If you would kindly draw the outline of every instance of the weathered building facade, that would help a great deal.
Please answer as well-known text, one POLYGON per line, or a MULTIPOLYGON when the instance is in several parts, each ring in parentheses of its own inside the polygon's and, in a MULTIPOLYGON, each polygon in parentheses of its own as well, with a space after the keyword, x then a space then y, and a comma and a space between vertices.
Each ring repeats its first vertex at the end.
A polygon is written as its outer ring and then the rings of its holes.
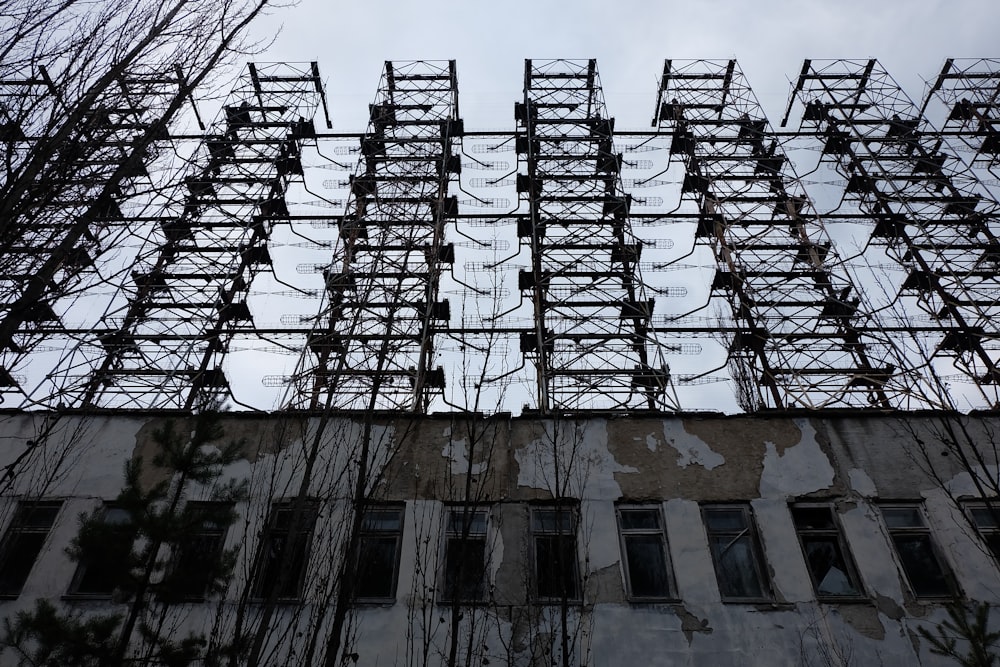
MULTIPOLYGON (((167 574, 182 566, 198 570, 227 548, 235 551, 235 566, 218 591, 195 582, 178 601, 151 594, 139 615, 166 637, 202 632, 210 646, 243 642, 238 664, 324 664, 336 640, 342 660, 361 665, 798 665, 955 665, 931 653, 918 628, 936 631, 952 599, 998 602, 1000 583, 989 491, 998 476, 993 452, 1000 421, 990 415, 864 413, 823 414, 537 417, 362 415, 228 414, 204 451, 236 441, 240 454, 211 478, 181 486, 175 473, 171 483, 182 503, 219 502, 212 489, 239 480, 247 492, 231 502, 235 520, 225 525, 208 521, 183 544, 159 548, 167 574)), ((131 604, 94 565, 68 554, 84 514, 98 509, 113 524, 128 461, 138 461, 143 489, 172 476, 152 462, 164 443, 156 431, 172 420, 186 439, 191 423, 174 413, 55 414, 12 412, 0 418, 6 471, 3 502, 4 540, 0 553, 1 615, 10 620, 41 597, 74 614, 125 613, 131 604)), ((141 656, 148 636, 136 634, 130 650, 141 656)), ((0 662, 17 665, 17 652, 7 647, 0 662)))

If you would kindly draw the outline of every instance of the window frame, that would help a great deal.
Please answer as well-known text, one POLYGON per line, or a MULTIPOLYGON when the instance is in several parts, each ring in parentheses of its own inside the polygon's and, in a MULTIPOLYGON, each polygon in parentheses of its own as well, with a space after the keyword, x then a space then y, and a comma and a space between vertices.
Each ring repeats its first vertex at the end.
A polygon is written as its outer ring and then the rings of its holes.
POLYGON ((22 535, 41 535, 41 539, 31 558, 31 564, 24 572, 15 575, 21 579, 16 586, 12 586, 10 590, 0 592, 0 599, 15 599, 19 597, 32 573, 58 520, 64 501, 60 499, 41 499, 27 501, 19 500, 0 542, 0 572, 7 568, 14 550, 20 547, 22 535), (30 524, 28 514, 38 509, 54 509, 55 511, 50 521, 44 530, 30 524))
POLYGON ((723 603, 742 604, 769 603, 773 601, 773 592, 770 579, 764 566, 766 561, 752 506, 749 502, 728 502, 724 503, 705 503, 700 506, 703 524, 716 577, 717 586, 723 603), (726 550, 738 541, 745 534, 749 541, 748 553, 752 559, 751 564, 761 595, 757 596, 744 596, 728 593, 723 588, 723 582, 727 580, 722 569, 722 565, 713 546, 713 536, 725 537, 733 535, 726 550), (745 527, 739 531, 713 530, 708 519, 709 514, 714 511, 739 511, 742 515, 745 527))
POLYGON ((579 519, 579 510, 578 503, 562 503, 529 504, 529 533, 531 541, 531 596, 534 601, 543 604, 548 604, 565 602, 576 603, 582 601, 582 590, 580 572, 578 533, 579 519), (573 554, 570 560, 572 567, 572 579, 573 590, 568 592, 564 591, 557 595, 544 595, 540 593, 541 573, 539 568, 542 564, 539 552, 539 539, 556 540, 556 550, 565 549, 573 554), (536 524, 536 518, 540 518, 542 513, 554 512, 557 522, 561 525, 564 516, 569 517, 569 528, 556 524, 553 529, 546 528, 543 523, 536 524), (570 549, 559 543, 568 538, 570 549))
POLYGON ((362 514, 358 539, 358 549, 355 560, 355 582, 352 592, 352 602, 360 604, 395 604, 398 591, 400 564, 405 527, 406 507, 405 503, 378 503, 366 505, 362 514), (386 536, 392 536, 394 540, 390 584, 389 589, 385 595, 360 595, 358 589, 364 574, 362 568, 364 563, 371 562, 371 558, 365 556, 365 539, 386 539, 386 536), (370 513, 383 513, 395 512, 398 518, 398 528, 392 529, 365 528, 370 513))
POLYGON ((674 577, 662 507, 660 503, 626 503, 616 503, 615 509, 626 595, 630 601, 640 603, 650 603, 679 600, 674 577), (665 570, 664 575, 667 590, 665 595, 641 595, 634 592, 628 547, 627 536, 658 536, 665 570), (652 512, 658 524, 655 528, 625 528, 623 521, 623 513, 640 511, 652 512))
POLYGON ((480 604, 487 601, 489 588, 488 551, 490 524, 490 506, 469 504, 469 505, 445 505, 442 548, 442 564, 438 599, 444 603, 469 605, 480 604), (481 574, 480 589, 475 596, 461 595, 455 596, 449 589, 449 583, 452 579, 451 574, 451 542, 456 539, 461 540, 482 542, 481 574), (463 525, 459 530, 453 529, 452 517, 457 514, 461 517, 466 511, 473 517, 468 523, 468 527, 463 525), (477 520, 476 515, 482 515, 482 530, 473 532, 477 520))
MULTIPOLYGON (((205 524, 209 522, 213 512, 232 512, 235 506, 234 502, 214 501, 189 501, 184 509, 196 508, 196 511, 205 511, 208 515, 203 518, 200 528, 192 534, 188 540, 176 547, 171 555, 167 581, 167 585, 171 586, 177 583, 174 579, 183 559, 195 540, 206 536, 214 537, 216 542, 209 557, 218 564, 226 553, 226 542, 231 525, 227 524, 216 528, 206 528, 205 524)), ((175 595, 178 601, 187 602, 204 601, 209 597, 212 580, 204 581, 201 592, 183 591, 175 595)))
MULTIPOLYGON (((253 578, 251 598, 259 603, 270 598, 271 592, 266 582, 270 578, 267 574, 273 562, 282 563, 286 560, 285 550, 290 527, 280 527, 276 525, 283 512, 294 516, 294 505, 297 499, 285 499, 271 503, 266 525, 261 532, 253 578), (269 558, 267 554, 273 539, 277 535, 282 535, 282 552, 276 561, 269 558)), ((303 600, 303 586, 309 566, 315 527, 319 513, 319 501, 308 497, 301 508, 304 521, 297 538, 301 540, 301 563, 294 579, 294 583, 289 582, 293 589, 293 595, 284 595, 285 591, 278 591, 275 600, 280 603, 295 603, 303 600)), ((271 586, 278 582, 276 578, 271 586)))
POLYGON ((868 600, 867 591, 858 571, 835 506, 832 502, 796 502, 789 505, 789 512, 802 554, 817 600, 832 602, 854 602, 868 600), (820 592, 820 584, 811 566, 804 538, 834 539, 844 566, 843 572, 848 581, 856 590, 856 594, 832 594, 820 592), (831 528, 801 528, 796 520, 795 509, 812 510, 822 509, 828 512, 832 526, 831 528))
POLYGON ((972 527, 983 544, 987 553, 1000 565, 1000 499, 981 499, 967 500, 961 502, 962 509, 972 527), (976 511, 988 512, 994 525, 988 526, 982 525, 976 518, 976 511))
POLYGON ((919 599, 937 600, 954 598, 958 593, 958 587, 953 572, 938 546, 929 526, 922 502, 916 501, 889 501, 878 503, 880 514, 901 573, 912 594, 919 599), (917 591, 907 565, 896 541, 897 536, 926 538, 926 548, 940 571, 939 575, 943 582, 946 590, 940 593, 925 593, 917 591), (885 511, 894 509, 914 510, 921 523, 921 526, 893 527, 887 519, 885 511))
MULTIPOLYGON (((74 599, 91 599, 104 600, 113 598, 117 586, 113 586, 109 591, 81 591, 80 587, 88 577, 88 570, 92 567, 92 563, 80 561, 77 566, 67 592, 66 597, 74 599)), ((104 501, 101 507, 101 523, 110 524, 107 520, 113 512, 123 512, 128 520, 115 522, 109 525, 116 525, 134 529, 129 512, 119 503, 112 501, 104 501)), ((134 545, 134 540, 128 543, 127 558, 131 556, 134 545)))

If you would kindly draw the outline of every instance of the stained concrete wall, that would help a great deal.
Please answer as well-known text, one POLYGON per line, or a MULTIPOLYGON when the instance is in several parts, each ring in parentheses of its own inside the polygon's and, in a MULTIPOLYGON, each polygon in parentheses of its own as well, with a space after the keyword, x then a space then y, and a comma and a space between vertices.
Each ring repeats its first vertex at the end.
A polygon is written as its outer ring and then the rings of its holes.
MULTIPOLYGON (((489 602, 465 610, 458 626, 478 665, 542 665, 560 657, 564 627, 573 664, 596 666, 641 663, 651 665, 949 665, 946 659, 931 655, 916 628, 936 626, 946 615, 941 600, 917 599, 904 578, 877 505, 890 500, 920 502, 939 550, 965 598, 1000 603, 998 566, 964 519, 956 500, 979 497, 976 478, 997 478, 996 462, 991 453, 999 420, 989 416, 968 417, 964 437, 985 456, 970 472, 952 452, 939 415, 890 415, 613 417, 550 420, 496 417, 485 421, 458 414, 412 419, 385 414, 368 421, 350 414, 325 421, 318 417, 246 414, 224 419, 225 440, 240 440, 245 457, 224 471, 224 478, 248 480, 250 495, 226 541, 242 550, 229 592, 207 603, 177 606, 170 619, 179 629, 231 633, 238 612, 253 620, 259 606, 240 604, 271 502, 304 493, 323 502, 313 539, 303 602, 278 608, 265 643, 270 664, 302 664, 314 636, 313 661, 319 660, 330 625, 330 608, 365 434, 369 432, 367 496, 404 505, 406 512, 395 601, 358 607, 352 614, 353 649, 360 665, 440 664, 449 647, 450 610, 437 601, 442 563, 442 519, 449 504, 468 498, 489 508, 489 602), (738 605, 721 600, 700 507, 711 502, 747 502, 753 509, 772 594, 766 602, 738 605), (560 498, 574 500, 583 599, 563 607, 533 601, 530 507, 560 498), (788 507, 795 501, 825 502, 834 506, 865 594, 860 600, 835 603, 817 601, 788 507), (653 604, 628 600, 614 506, 623 502, 652 504, 662 510, 677 600, 653 604)), ((142 456, 148 483, 170 475, 149 465, 157 446, 152 432, 172 416, 161 414, 53 415, 11 413, 0 416, 1 519, 6 526, 20 497, 64 498, 64 507, 19 598, 0 602, 0 613, 7 618, 44 597, 84 612, 113 610, 111 601, 64 599, 75 567, 65 550, 78 529, 78 516, 115 497, 122 484, 125 462, 142 456)), ((187 497, 192 500, 207 497, 209 489, 193 487, 187 497)))

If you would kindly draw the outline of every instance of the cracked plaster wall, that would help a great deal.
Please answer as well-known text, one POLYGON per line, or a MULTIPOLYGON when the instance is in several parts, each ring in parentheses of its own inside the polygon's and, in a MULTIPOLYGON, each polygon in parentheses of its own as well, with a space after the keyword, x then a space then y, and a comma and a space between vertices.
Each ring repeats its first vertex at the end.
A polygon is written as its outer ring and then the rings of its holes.
MULTIPOLYGON (((912 417, 908 431, 886 418, 861 416, 797 418, 696 416, 681 418, 597 418, 555 424, 525 417, 471 429, 467 419, 432 418, 403 424, 386 419, 375 426, 375 456, 385 474, 373 486, 377 498, 407 503, 396 603, 363 608, 359 614, 359 665, 392 664, 405 658, 407 632, 413 632, 414 609, 433 604, 438 565, 417 562, 437 559, 443 503, 460 499, 468 488, 482 502, 506 501, 491 509, 489 568, 497 602, 482 609, 484 639, 498 665, 502 647, 521 646, 520 654, 552 634, 534 605, 528 604, 530 541, 526 504, 562 495, 580 500, 579 560, 587 583, 573 644, 582 664, 721 665, 842 664, 823 660, 833 647, 850 647, 856 665, 948 665, 915 639, 915 626, 942 620, 941 605, 915 601, 900 573, 875 502, 889 500, 922 501, 934 536, 967 597, 998 602, 1000 585, 996 564, 962 523, 949 494, 912 459, 913 436, 927 432, 920 417, 912 417), (700 503, 749 501, 757 522, 775 603, 739 606, 721 602, 701 516, 700 503), (835 605, 817 603, 787 507, 794 500, 833 501, 870 602, 835 605), (615 502, 655 502, 663 514, 678 601, 655 604, 631 603, 625 598, 615 502)), ((122 467, 133 455, 149 456, 155 416, 113 416, 66 418, 44 446, 55 452, 72 441, 64 467, 50 483, 44 495, 67 501, 20 599, 0 603, 7 616, 37 597, 60 599, 73 570, 64 550, 75 533, 77 515, 114 496, 122 483, 122 467)), ((256 480, 252 500, 240 510, 247 518, 231 529, 228 543, 253 545, 271 499, 291 495, 300 481, 304 453, 311 442, 315 419, 279 427, 272 416, 227 419, 227 436, 246 439, 246 457, 226 471, 227 476, 256 480)), ((316 466, 321 469, 309 493, 339 498, 323 513, 313 543, 317 554, 343 516, 343 500, 350 492, 336 472, 349 469, 358 452, 359 421, 345 418, 324 434, 316 466)), ((0 466, 13 462, 40 428, 38 414, 6 414, 0 421, 0 466)), ((936 471, 951 494, 975 495, 970 476, 947 457, 938 457, 936 471)), ((7 522, 17 502, 55 463, 43 459, 3 497, 0 511, 7 522)), ((973 425, 984 438, 992 431, 973 425)))

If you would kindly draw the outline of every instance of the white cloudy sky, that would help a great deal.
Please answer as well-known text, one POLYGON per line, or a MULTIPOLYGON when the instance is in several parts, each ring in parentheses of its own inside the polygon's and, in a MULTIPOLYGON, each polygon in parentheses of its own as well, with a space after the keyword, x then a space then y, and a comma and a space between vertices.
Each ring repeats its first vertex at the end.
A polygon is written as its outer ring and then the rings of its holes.
POLYGON ((922 96, 922 80, 934 77, 946 57, 999 56, 1000 3, 995 0, 697 0, 656 2, 651 0, 513 0, 486 2, 479 0, 302 0, 297 5, 275 10, 255 28, 260 36, 281 28, 280 36, 259 60, 318 60, 327 83, 334 122, 342 130, 361 129, 385 60, 457 59, 462 111, 469 129, 510 127, 513 101, 521 95, 524 58, 597 58, 611 114, 618 118, 619 128, 639 128, 649 125, 658 77, 664 58, 737 58, 773 121, 788 95, 788 81, 796 75, 804 58, 878 58, 914 98, 922 96))

